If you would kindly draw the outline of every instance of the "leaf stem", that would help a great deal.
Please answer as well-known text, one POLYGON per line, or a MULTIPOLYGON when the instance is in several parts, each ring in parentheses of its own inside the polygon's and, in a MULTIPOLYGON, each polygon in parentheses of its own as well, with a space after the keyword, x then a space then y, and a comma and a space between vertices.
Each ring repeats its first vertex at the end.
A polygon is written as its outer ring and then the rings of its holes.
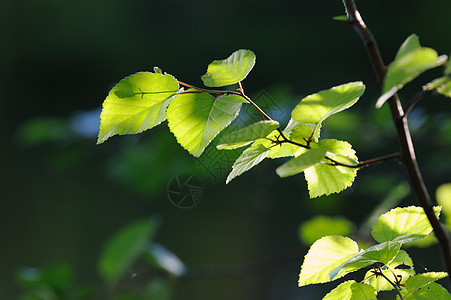
POLYGON ((239 91, 240 95, 250 103, 263 117, 270 121, 275 121, 270 117, 256 104, 247 96, 245 95, 241 82, 238 82, 239 86, 239 91))
POLYGON ((418 92, 417 92, 409 103, 404 113, 403 118, 407 118, 411 111, 412 111, 416 104, 420 102, 423 98, 429 91, 430 90, 422 90, 418 92))
MULTIPOLYGON (((439 242, 447 272, 451 274, 451 246, 447 232, 436 216, 433 209, 434 205, 427 190, 418 165, 409 127, 398 96, 395 93, 388 101, 394 125, 397 131, 398 138, 402 152, 402 157, 409 175, 411 183, 419 201, 425 212, 439 242)), ((371 32, 367 27, 358 11, 354 0, 343 0, 347 13, 349 22, 360 37, 364 44, 377 78, 378 83, 382 87, 386 72, 386 68, 375 39, 371 32)))
POLYGON ((336 161, 326 156, 326 158, 333 162, 334 165, 345 166, 345 167, 354 168, 362 168, 367 167, 371 165, 378 164, 387 161, 401 158, 401 154, 399 153, 393 153, 387 155, 367 160, 359 162, 359 163, 354 165, 342 163, 336 161))
POLYGON ((381 276, 386 280, 394 287, 398 294, 401 300, 405 299, 404 298, 400 291, 400 290, 397 284, 393 282, 384 274, 380 268, 379 267, 377 275, 379 275, 381 276))

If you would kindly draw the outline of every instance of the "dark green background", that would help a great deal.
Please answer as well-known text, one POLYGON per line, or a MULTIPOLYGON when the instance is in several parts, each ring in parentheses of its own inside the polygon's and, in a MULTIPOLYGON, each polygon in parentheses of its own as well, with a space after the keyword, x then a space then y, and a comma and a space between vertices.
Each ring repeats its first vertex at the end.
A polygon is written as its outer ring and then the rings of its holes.
MULTIPOLYGON (((157 1, 87 0, 73 1, 49 0, 11 0, 3 3, 0 13, 1 43, 0 52, 0 132, 3 136, 1 144, 0 205, 0 299, 17 299, 19 290, 13 275, 22 266, 43 267, 56 262, 66 262, 74 267, 77 285, 88 284, 102 291, 102 283, 96 271, 96 261, 105 242, 118 229, 136 219, 158 213, 163 222, 155 240, 175 252, 190 268, 213 264, 245 264, 301 245, 297 235, 298 225, 316 214, 345 215, 359 225, 393 186, 406 178, 401 166, 392 162, 360 171, 353 187, 338 195, 309 200, 303 175, 281 180, 273 171, 280 162, 268 161, 224 186, 226 170, 219 181, 209 179, 193 158, 179 146, 164 124, 137 137, 116 137, 99 146, 95 146, 95 137, 84 138, 74 132, 74 118, 84 112, 98 108, 113 85, 128 74, 152 69, 156 65, 180 80, 201 86, 200 78, 211 60, 225 58, 239 48, 251 49, 257 54, 257 64, 243 84, 250 97, 264 94, 288 112, 305 95, 346 82, 361 80, 367 85, 367 92, 351 110, 325 124, 322 136, 348 140, 355 147, 360 160, 397 151, 397 143, 387 110, 374 111, 374 107, 379 91, 362 45, 352 28, 343 22, 332 21, 332 17, 343 14, 342 1, 157 1), (187 210, 176 209, 167 199, 167 184, 172 177, 181 172, 194 172, 204 180, 205 196, 197 207, 187 210), (57 120, 46 142, 32 143, 24 135, 24 125, 37 118, 57 120)), ((451 52, 450 1, 386 1, 359 1, 360 11, 378 40, 384 59, 389 62, 404 39, 412 33, 418 34, 423 45, 432 47, 442 54, 451 52)), ((297 278, 307 246, 296 260, 264 273, 239 279, 209 279, 177 284, 173 299, 319 299, 333 286, 297 288, 297 278)), ((431 192, 441 183, 450 182, 451 100, 433 96, 425 99, 411 117, 420 164, 431 192)), ((430 270, 442 270, 437 248, 413 250, 412 255, 430 270)), ((440 70, 434 70, 409 85, 401 97, 405 102, 428 80, 440 75, 440 70)), ((410 195, 401 205, 416 204, 414 196, 410 195)))

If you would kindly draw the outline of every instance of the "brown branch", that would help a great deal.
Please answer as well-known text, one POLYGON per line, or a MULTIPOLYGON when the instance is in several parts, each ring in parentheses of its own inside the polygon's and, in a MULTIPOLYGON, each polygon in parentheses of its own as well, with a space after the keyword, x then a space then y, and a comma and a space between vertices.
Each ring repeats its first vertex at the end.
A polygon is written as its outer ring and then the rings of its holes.
MULTIPOLYGON (((425 185, 417 162, 414 148, 408 124, 399 99, 396 94, 388 100, 393 121, 397 131, 398 138, 402 151, 402 157, 406 167, 411 183, 419 201, 432 227, 441 247, 443 259, 448 273, 451 274, 451 247, 447 231, 437 218, 433 209, 434 205, 432 201, 425 185)), ((375 40, 374 37, 363 21, 358 11, 354 0, 342 0, 346 8, 349 22, 353 27, 363 41, 380 86, 382 87, 386 72, 386 68, 375 40)))

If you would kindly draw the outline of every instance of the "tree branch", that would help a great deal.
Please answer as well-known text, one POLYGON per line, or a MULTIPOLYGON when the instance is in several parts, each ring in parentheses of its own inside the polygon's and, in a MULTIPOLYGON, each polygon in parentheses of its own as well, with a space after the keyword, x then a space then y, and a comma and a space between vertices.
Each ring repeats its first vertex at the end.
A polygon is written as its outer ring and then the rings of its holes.
MULTIPOLYGON (((419 201, 425 212, 439 242, 442 252, 443 259, 448 273, 451 274, 451 248, 448 234, 444 226, 440 223, 435 214, 433 208, 433 203, 425 185, 417 162, 414 148, 408 124, 399 99, 396 94, 388 100, 393 121, 397 131, 398 138, 402 151, 402 157, 409 175, 410 180, 419 201)), ((358 11, 354 0, 342 0, 345 6, 347 11, 349 23, 350 23, 363 41, 380 86, 382 86, 386 71, 385 65, 382 58, 374 37, 363 21, 358 11)))

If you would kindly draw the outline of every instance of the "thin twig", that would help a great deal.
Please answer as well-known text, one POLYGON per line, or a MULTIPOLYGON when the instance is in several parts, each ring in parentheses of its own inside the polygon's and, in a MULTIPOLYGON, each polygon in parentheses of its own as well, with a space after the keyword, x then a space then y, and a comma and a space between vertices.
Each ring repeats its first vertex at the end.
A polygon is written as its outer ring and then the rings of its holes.
MULTIPOLYGON (((396 94, 388 100, 388 102, 394 124, 397 131, 398 138, 402 151, 402 157, 409 175, 410 180, 418 199, 432 227, 441 247, 443 259, 448 273, 451 274, 451 247, 447 231, 446 230, 436 216, 433 208, 434 206, 426 187, 417 162, 414 148, 409 128, 399 99, 396 94)), ((354 0, 342 0, 345 6, 347 11, 349 21, 364 43, 379 84, 382 87, 386 72, 386 68, 375 40, 374 37, 365 24, 358 11, 354 0)))
POLYGON ((238 82, 239 86, 239 90, 240 96, 241 96, 245 99, 264 117, 268 120, 271 121, 275 121, 270 117, 256 104, 247 96, 245 95, 241 82, 238 82))
POLYGON ((416 104, 420 102, 423 98, 429 91, 430 90, 422 90, 418 92, 417 92, 409 103, 404 113, 403 118, 407 118, 411 111, 412 111, 416 104))

